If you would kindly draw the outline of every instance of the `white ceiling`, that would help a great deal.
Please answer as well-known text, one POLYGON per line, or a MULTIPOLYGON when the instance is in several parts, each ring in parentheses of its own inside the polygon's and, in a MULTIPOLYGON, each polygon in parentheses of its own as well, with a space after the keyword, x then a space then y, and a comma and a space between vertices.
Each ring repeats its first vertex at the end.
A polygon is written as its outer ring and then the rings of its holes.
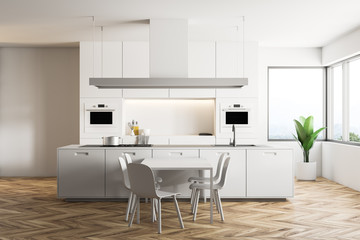
POLYGON ((45 45, 50 44, 71 45, 82 40, 92 40, 92 20, 91 16, 95 16, 96 26, 104 26, 104 39, 110 40, 114 36, 123 40, 140 40, 148 38, 148 19, 155 18, 187 18, 191 24, 189 32, 193 34, 193 39, 199 39, 199 32, 205 38, 231 38, 235 36, 223 34, 225 30, 235 32, 234 26, 241 24, 241 16, 245 16, 245 39, 257 41, 263 46, 298 47, 320 47, 360 27, 360 0, 354 0, 56 0, 0 0, 0 46, 45 45))

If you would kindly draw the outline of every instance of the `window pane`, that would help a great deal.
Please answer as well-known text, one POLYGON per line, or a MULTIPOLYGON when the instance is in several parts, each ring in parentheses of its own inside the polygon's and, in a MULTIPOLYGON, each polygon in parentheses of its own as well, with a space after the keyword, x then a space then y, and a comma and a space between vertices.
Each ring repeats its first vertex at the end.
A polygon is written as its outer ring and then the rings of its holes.
POLYGON ((356 61, 351 61, 349 64, 349 140, 352 141, 356 142, 360 142, 360 96, 359 92, 360 88, 360 60, 354 60, 356 61))
MULTIPOLYGON (((315 130, 324 126, 323 115, 323 77, 324 72, 323 68, 269 68, 269 139, 293 139, 292 133, 296 134, 293 120, 302 116, 306 117, 311 115, 314 116, 314 126, 315 130)), ((319 135, 319 139, 322 139, 324 132, 319 135)))
POLYGON ((336 67, 332 68, 333 74, 333 127, 333 139, 336 140, 342 140, 342 67, 341 65, 336 67))

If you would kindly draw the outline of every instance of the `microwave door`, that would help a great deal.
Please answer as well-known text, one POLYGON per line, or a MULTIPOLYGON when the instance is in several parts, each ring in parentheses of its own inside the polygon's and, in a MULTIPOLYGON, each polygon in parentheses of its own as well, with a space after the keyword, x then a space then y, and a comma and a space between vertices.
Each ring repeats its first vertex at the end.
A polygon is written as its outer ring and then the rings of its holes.
POLYGON ((108 112, 104 111, 96 111, 94 112, 90 112, 90 125, 112 125, 113 123, 113 113, 112 111, 108 112))
POLYGON ((248 125, 248 112, 246 111, 227 111, 225 114, 225 124, 228 125, 248 125))

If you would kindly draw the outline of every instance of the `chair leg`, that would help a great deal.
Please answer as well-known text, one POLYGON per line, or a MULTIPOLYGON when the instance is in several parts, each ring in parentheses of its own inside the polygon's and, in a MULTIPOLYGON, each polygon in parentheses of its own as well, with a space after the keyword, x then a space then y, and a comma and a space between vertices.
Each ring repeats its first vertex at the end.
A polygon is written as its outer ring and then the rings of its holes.
POLYGON ((157 215, 158 209, 158 204, 157 203, 158 199, 154 199, 155 212, 157 215))
POLYGON ((127 209, 126 212, 125 221, 128 221, 130 210, 132 204, 132 200, 133 194, 134 193, 130 192, 130 195, 128 199, 127 209))
POLYGON ((191 192, 190 201, 191 206, 192 205, 194 200, 195 188, 192 188, 191 192))
POLYGON ((134 193, 135 197, 134 200, 134 204, 133 206, 131 215, 128 226, 131 227, 133 222, 136 210, 137 205, 138 201, 137 203, 137 197, 134 193))
POLYGON ((180 224, 180 226, 183 230, 184 226, 183 222, 180 211, 176 197, 176 195, 174 195, 173 198, 174 198, 174 202, 178 217, 179 222, 180 224))
POLYGON ((194 207, 196 195, 196 188, 193 188, 191 194, 191 203, 190 201, 191 205, 191 213, 195 212, 194 211, 194 207))
POLYGON ((197 189, 196 192, 196 197, 194 209, 193 221, 197 220, 196 219, 197 212, 199 199, 200 195, 200 189, 197 189))
POLYGON ((198 189, 196 189, 195 192, 194 197, 194 201, 192 207, 192 214, 196 213, 195 212, 195 208, 197 207, 199 199, 200 194, 200 190, 198 189))
POLYGON ((162 229, 161 228, 161 200, 159 197, 158 202, 158 233, 160 234, 162 229))
POLYGON ((224 221, 224 216, 222 207, 221 200, 218 189, 214 190, 216 191, 216 195, 218 200, 220 210, 221 220, 224 221))
POLYGON ((216 193, 217 193, 214 189, 213 191, 214 201, 216 206, 217 212, 220 213, 219 205, 219 201, 218 201, 216 193))
POLYGON ((135 202, 136 196, 133 192, 132 196, 130 208, 130 215, 133 211, 134 207, 135 204, 136 206, 136 200, 135 202))
POLYGON ((152 198, 150 199, 151 203, 152 221, 153 222, 157 221, 155 207, 156 204, 155 199, 152 198))
POLYGON ((137 224, 140 224, 140 197, 138 197, 137 200, 138 200, 137 207, 137 224))

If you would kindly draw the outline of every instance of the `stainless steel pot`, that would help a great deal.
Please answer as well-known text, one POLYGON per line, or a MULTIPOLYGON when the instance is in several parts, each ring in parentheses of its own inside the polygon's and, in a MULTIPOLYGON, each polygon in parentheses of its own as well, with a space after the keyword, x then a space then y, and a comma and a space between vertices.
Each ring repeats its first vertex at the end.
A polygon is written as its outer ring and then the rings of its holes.
POLYGON ((122 138, 115 136, 110 136, 106 137, 102 137, 103 141, 103 145, 108 146, 116 146, 120 144, 120 139, 122 138))

